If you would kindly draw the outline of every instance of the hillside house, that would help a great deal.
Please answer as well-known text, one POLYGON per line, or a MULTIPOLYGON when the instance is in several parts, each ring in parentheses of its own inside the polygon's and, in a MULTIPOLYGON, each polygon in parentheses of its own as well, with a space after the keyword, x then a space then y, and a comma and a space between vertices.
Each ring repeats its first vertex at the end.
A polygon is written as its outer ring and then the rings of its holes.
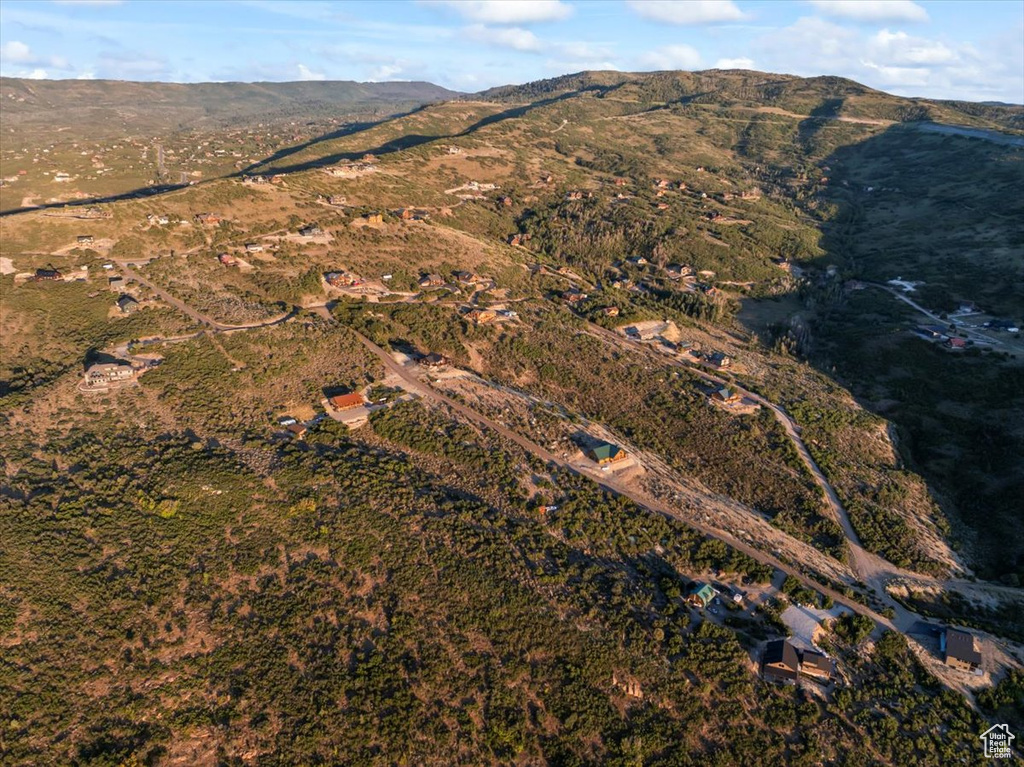
POLYGON ((445 282, 441 275, 434 273, 429 273, 431 274, 422 275, 418 282, 419 287, 424 288, 442 287, 445 283, 445 282))
POLYGON ((762 676, 766 681, 770 681, 791 684, 795 684, 799 674, 799 658, 796 648, 786 640, 777 640, 768 643, 762 658, 762 676))
POLYGON ((218 260, 222 265, 229 266, 237 266, 237 260, 230 254, 225 252, 218 254, 218 260))
POLYGON ((600 465, 604 465, 611 464, 622 461, 628 458, 628 454, 618 446, 607 442, 601 442, 587 450, 588 457, 600 465))
POLYGON ((333 287, 343 288, 356 286, 361 284, 361 280, 355 275, 342 271, 333 271, 324 274, 324 278, 327 283, 333 287))
POLYGON ((666 271, 671 278, 675 278, 677 279, 694 275, 695 273, 692 267, 687 265, 675 264, 670 264, 666 267, 666 271))
POLYGON ((94 364, 88 367, 85 374, 86 384, 92 387, 100 387, 133 379, 135 375, 135 371, 130 364, 124 361, 94 364))
POLYGON ((563 300, 572 305, 577 304, 587 299, 587 294, 582 292, 575 288, 571 289, 562 293, 563 300))
POLYGON ((125 285, 124 278, 118 275, 115 275, 108 278, 108 289, 118 291, 124 290, 125 285))
POLYGON ((194 217, 195 222, 201 225, 218 225, 222 219, 218 215, 208 212, 202 212, 196 214, 194 217))
POLYGON ((36 269, 32 279, 35 281, 62 281, 64 278, 63 274, 58 270, 52 267, 36 269))
POLYGON ((635 256, 627 258, 627 262, 632 265, 637 266, 644 266, 648 264, 648 262, 646 258, 642 256, 635 256))
POLYGON ((711 396, 713 400, 724 403, 731 403, 739 401, 741 397, 738 393, 728 387, 720 387, 713 392, 711 396))
POLYGON ((447 366, 451 361, 445 356, 435 352, 431 352, 423 357, 420 361, 420 365, 429 368, 435 369, 447 366))
POLYGON ((625 186, 629 183, 627 179, 623 178, 617 178, 613 181, 615 186, 625 186))
POLYGON ((81 245, 86 244, 93 244, 95 238, 91 235, 78 235, 77 238, 77 243, 81 245))
POLYGON ((947 328, 937 325, 923 325, 916 328, 916 332, 923 337, 935 340, 939 340, 945 337, 947 332, 947 328))
POLYGON ((313 237, 320 236, 324 234, 323 230, 317 224, 312 224, 299 229, 298 234, 303 237, 313 237))
POLYGON ((488 309, 473 309, 465 315, 466 319, 478 325, 489 324, 497 320, 497 313, 488 309))
POLYGON ((346 205, 347 201, 347 197, 343 195, 330 195, 327 199, 327 203, 332 206, 338 207, 342 207, 346 205))
POLYGON ((945 344, 948 348, 955 349, 965 349, 967 345, 966 339, 958 337, 950 337, 945 344))
POLYGON ((940 649, 944 655, 944 662, 949 666, 956 669, 971 672, 980 669, 982 662, 982 655, 976 648, 974 636, 968 632, 960 629, 950 627, 945 630, 940 639, 940 649))
POLYGON ((819 681, 828 682, 835 676, 835 662, 823 653, 815 650, 800 649, 798 653, 800 663, 798 671, 802 675, 819 681))
POLYGON ((708 584, 696 581, 686 598, 687 603, 699 608, 707 608, 719 593, 714 587, 708 584))
POLYGON ((731 366, 732 362, 732 358, 728 355, 722 352, 713 352, 707 359, 710 364, 718 368, 725 368, 731 366))
POLYGON ((365 401, 362 395, 357 392, 347 393, 333 396, 328 399, 328 403, 335 409, 341 411, 351 410, 366 405, 365 401))
POLYGON ((383 222, 383 217, 381 213, 366 213, 362 218, 363 222, 368 225, 381 225, 383 222))
POLYGON ((126 294, 118 298, 116 303, 121 313, 126 315, 134 313, 140 309, 140 304, 135 298, 126 294))
POLYGON ((262 252, 264 248, 262 244, 253 242, 251 242, 244 245, 246 252, 253 253, 262 252))
POLYGON ((294 421, 286 425, 286 430, 293 435, 295 439, 303 439, 309 429, 302 423, 294 421))
POLYGON ((506 207, 510 207, 513 205, 513 201, 511 197, 506 195, 499 197, 497 201, 500 206, 506 207))
POLYGON ((600 308, 600 312, 605 316, 612 317, 618 317, 620 313, 619 307, 615 306, 608 306, 600 308))
POLYGON ((467 271, 454 271, 453 276, 459 284, 466 285, 472 285, 479 282, 483 279, 473 272, 467 271))

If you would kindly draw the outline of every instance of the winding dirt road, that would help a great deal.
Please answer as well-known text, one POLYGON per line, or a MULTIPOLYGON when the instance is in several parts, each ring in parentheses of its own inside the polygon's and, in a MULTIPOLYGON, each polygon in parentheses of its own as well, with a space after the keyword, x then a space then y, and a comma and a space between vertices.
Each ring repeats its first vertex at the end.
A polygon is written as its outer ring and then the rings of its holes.
POLYGON ((356 331, 352 330, 367 349, 380 359, 388 372, 401 379, 408 389, 433 402, 443 404, 467 419, 495 432, 547 463, 556 465, 573 473, 586 477, 612 493, 626 497, 650 511, 683 523, 705 535, 719 539, 756 560, 794 577, 805 585, 832 598, 837 604, 841 604, 856 613, 867 617, 886 629, 899 630, 893 622, 866 606, 834 590, 824 586, 796 569, 724 532, 701 524, 685 516, 678 510, 622 484, 598 471, 589 471, 579 465, 568 462, 539 445, 471 408, 438 391, 420 379, 413 371, 398 362, 386 351, 356 331))
POLYGON ((125 276, 147 287, 159 296, 162 300, 190 317, 200 324, 218 332, 229 332, 274 326, 283 323, 296 315, 298 310, 295 306, 289 311, 269 320, 237 325, 224 324, 199 312, 148 279, 141 276, 128 265, 129 262, 118 261, 119 267, 125 276))

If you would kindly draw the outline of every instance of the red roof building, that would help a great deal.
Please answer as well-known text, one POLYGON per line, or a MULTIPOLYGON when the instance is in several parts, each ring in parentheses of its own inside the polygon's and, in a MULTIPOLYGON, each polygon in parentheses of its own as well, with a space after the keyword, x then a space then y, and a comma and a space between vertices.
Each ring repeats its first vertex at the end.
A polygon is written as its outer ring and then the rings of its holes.
POLYGON ((365 403, 363 396, 356 392, 334 396, 329 398, 329 404, 337 410, 348 410, 363 406, 365 403))

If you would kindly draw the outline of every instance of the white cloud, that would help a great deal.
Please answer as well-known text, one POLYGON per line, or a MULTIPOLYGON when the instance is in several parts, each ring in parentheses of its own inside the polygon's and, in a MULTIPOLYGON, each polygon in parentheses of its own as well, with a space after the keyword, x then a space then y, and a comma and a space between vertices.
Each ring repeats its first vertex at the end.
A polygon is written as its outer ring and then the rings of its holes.
POLYGON ((479 42, 521 51, 536 52, 542 50, 542 44, 539 38, 530 31, 519 27, 506 27, 498 28, 488 27, 481 24, 477 24, 466 28, 464 32, 469 38, 479 42))
POLYGON ((485 24, 517 24, 564 20, 571 15, 573 8, 560 0, 430 0, 427 4, 446 7, 457 12, 468 20, 485 24))
POLYGON ((402 68, 396 64, 385 64, 370 72, 369 79, 371 83, 376 83, 382 80, 389 80, 393 77, 401 72, 402 68))
POLYGON ((925 9, 911 0, 808 0, 812 6, 825 15, 865 22, 878 22, 895 21, 918 22, 928 21, 929 17, 925 9))
POLYGON ((0 46, 0 62, 33 66, 40 65, 60 70, 70 70, 71 66, 65 57, 57 56, 40 56, 35 54, 27 44, 16 40, 12 40, 0 46))
POLYGON ((803 17, 787 27, 771 30, 752 42, 751 51, 761 69, 804 76, 838 75, 900 95, 973 100, 999 100, 1019 103, 1024 97, 1024 44, 1020 25, 1003 36, 972 44, 925 38, 887 29, 876 32, 860 27, 846 27, 818 17, 803 17))
POLYGON ((12 63, 25 63, 34 60, 28 45, 16 40, 12 40, 0 46, 0 60, 12 63))
POLYGON ((750 70, 755 68, 755 64, 753 60, 749 58, 741 57, 739 58, 721 58, 715 63, 714 68, 719 69, 743 69, 750 70))
POLYGON ((866 60, 861 62, 867 69, 873 71, 878 77, 879 83, 884 86, 894 86, 901 87, 912 86, 923 87, 930 84, 930 71, 926 68, 902 67, 879 64, 866 60))
POLYGON ((955 62, 961 57, 942 42, 912 37, 903 32, 890 33, 888 29, 883 29, 868 40, 868 53, 873 58, 881 58, 887 63, 896 64, 935 65, 955 62))
POLYGON ((53 3, 57 5, 74 6, 113 6, 122 4, 124 0, 52 0, 53 3))
POLYGON ((297 65, 298 73, 298 79, 301 81, 322 81, 326 79, 325 74, 312 71, 305 65, 301 63, 297 65))
POLYGON ((678 69, 691 70, 699 67, 701 60, 699 52, 691 46, 680 44, 668 46, 643 54, 637 60, 641 68, 645 70, 673 70, 678 69))
POLYGON ((34 79, 38 80, 47 79, 48 75, 47 71, 40 68, 36 68, 20 76, 29 79, 34 79))
POLYGON ((748 17, 730 0, 627 0, 628 7, 642 17, 650 20, 681 25, 693 25, 740 21, 748 17))

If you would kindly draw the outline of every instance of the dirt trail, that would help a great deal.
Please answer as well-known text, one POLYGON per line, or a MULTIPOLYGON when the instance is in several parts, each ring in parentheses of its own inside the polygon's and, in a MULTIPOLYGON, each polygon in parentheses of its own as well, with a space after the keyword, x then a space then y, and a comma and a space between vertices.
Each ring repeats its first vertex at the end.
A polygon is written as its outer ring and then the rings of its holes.
POLYGON ((149 288, 164 301, 193 319, 200 324, 209 327, 218 332, 227 332, 273 326, 282 323, 295 316, 297 310, 293 308, 279 316, 268 320, 238 325, 231 325, 222 323, 199 312, 187 304, 146 278, 142 277, 124 262, 120 261, 118 263, 125 276, 149 288))
MULTIPOLYGON (((897 630, 893 622, 864 605, 820 584, 800 571, 724 532, 702 524, 686 517, 677 509, 624 484, 600 471, 593 471, 581 463, 569 462, 486 416, 436 390, 403 365, 396 362, 390 354, 360 334, 356 333, 361 342, 382 361, 387 371, 401 379, 408 388, 428 400, 445 405, 469 420, 496 432, 542 460, 588 478, 615 494, 626 497, 655 513, 680 521, 704 534, 721 540, 757 560, 792 576, 807 586, 829 596, 837 603, 845 606, 852 611, 870 618, 878 625, 891 630, 897 630)), ((701 499, 706 504, 709 500, 714 503, 713 499, 701 499)))

